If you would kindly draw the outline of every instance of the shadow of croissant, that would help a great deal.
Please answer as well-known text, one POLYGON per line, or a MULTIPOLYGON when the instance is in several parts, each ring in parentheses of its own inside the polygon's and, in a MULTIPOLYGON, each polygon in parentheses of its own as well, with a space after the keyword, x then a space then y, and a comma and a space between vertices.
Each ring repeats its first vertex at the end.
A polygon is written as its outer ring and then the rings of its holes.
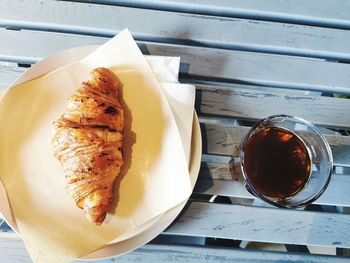
POLYGON ((120 198, 119 190, 121 186, 121 182, 126 175, 131 165, 132 155, 132 150, 133 146, 136 142, 136 133, 132 131, 132 116, 131 111, 123 97, 123 84, 118 77, 118 84, 120 89, 119 92, 119 100, 123 108, 124 112, 124 117, 123 140, 123 145, 122 149, 123 159, 124 162, 119 175, 117 177, 114 183, 113 190, 113 194, 114 198, 113 198, 111 206, 109 210, 110 213, 115 214, 120 198))
POLYGON ((162 145, 166 124, 166 119, 164 115, 159 93, 149 86, 142 73, 128 68, 121 68, 119 67, 110 69, 116 73, 120 79, 120 101, 124 109, 124 116, 125 120, 123 134, 123 153, 124 163, 120 173, 114 184, 114 198, 109 212, 122 219, 132 218, 134 213, 141 207, 143 207, 142 203, 147 195, 145 189, 150 181, 151 172, 157 163, 161 155, 162 145))

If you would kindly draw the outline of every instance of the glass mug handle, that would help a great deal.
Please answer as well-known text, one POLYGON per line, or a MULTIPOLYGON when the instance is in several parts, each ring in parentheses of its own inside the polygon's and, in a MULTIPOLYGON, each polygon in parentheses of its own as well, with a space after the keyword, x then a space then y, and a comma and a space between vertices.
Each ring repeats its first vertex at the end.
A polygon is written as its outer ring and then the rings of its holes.
POLYGON ((245 188, 251 195, 256 196, 253 191, 247 183, 245 183, 245 181, 243 177, 241 162, 242 161, 241 156, 237 156, 237 153, 239 153, 239 151, 237 151, 234 156, 232 156, 229 162, 229 167, 231 175, 233 180, 240 181, 243 185, 244 183, 245 188))

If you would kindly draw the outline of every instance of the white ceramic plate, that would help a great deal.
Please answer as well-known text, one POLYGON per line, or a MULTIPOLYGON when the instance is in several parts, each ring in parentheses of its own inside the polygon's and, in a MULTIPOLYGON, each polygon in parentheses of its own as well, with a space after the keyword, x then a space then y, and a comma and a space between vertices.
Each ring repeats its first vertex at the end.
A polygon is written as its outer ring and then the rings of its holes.
MULTIPOLYGON (((99 249, 83 257, 83 259, 98 259, 110 257, 122 254, 132 250, 145 244, 154 238, 166 229, 182 210, 186 203, 185 201, 161 215, 147 222, 141 226, 119 237, 115 240, 99 249)), ((35 64, 16 80, 15 84, 21 83, 39 76, 66 64, 80 60, 97 48, 99 46, 85 46, 66 50, 50 56, 35 64)), ((200 128, 197 115, 194 114, 192 134, 191 145, 191 155, 189 167, 192 187, 193 188, 198 176, 201 158, 201 144, 202 146, 200 128)), ((7 223, 20 235, 17 226, 10 210, 5 190, 0 182, 0 210, 7 223)))

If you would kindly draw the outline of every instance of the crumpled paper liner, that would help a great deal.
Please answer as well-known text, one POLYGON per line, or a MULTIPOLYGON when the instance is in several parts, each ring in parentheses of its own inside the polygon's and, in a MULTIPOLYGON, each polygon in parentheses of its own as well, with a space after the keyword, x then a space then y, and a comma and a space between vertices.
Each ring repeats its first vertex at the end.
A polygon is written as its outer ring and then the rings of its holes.
POLYGON ((187 198, 191 192, 187 164, 179 133, 172 112, 158 82, 128 31, 124 31, 78 63, 71 64, 38 78, 11 88, 0 103, 0 148, 1 152, 0 167, 0 177, 5 186, 18 227, 29 253, 35 262, 67 262, 96 249, 114 238, 164 212, 187 198), (102 227, 96 227, 86 220, 81 210, 77 209, 74 203, 64 191, 63 172, 62 168, 52 155, 49 139, 52 133, 50 125, 66 108, 66 99, 79 84, 88 78, 89 71, 99 66, 108 67, 116 73, 123 84, 122 97, 126 115, 126 123, 124 149, 126 164, 121 176, 122 180, 116 183, 116 198, 114 207, 102 227))

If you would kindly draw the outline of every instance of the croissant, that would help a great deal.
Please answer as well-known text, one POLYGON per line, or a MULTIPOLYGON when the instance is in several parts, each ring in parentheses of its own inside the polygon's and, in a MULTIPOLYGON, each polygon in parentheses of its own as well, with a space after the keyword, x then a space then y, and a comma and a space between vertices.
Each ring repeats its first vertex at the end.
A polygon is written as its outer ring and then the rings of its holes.
POLYGON ((68 99, 68 104, 66 112, 54 123, 54 134, 51 141, 54 151, 54 155, 60 162, 64 170, 66 190, 75 201, 77 206, 83 210, 87 218, 97 225, 101 225, 106 217, 113 195, 113 185, 116 178, 120 173, 123 162, 122 149, 124 118, 124 113, 121 105, 118 100, 119 85, 116 77, 112 72, 105 68, 95 68, 90 74, 90 78, 87 82, 83 82, 68 99))

